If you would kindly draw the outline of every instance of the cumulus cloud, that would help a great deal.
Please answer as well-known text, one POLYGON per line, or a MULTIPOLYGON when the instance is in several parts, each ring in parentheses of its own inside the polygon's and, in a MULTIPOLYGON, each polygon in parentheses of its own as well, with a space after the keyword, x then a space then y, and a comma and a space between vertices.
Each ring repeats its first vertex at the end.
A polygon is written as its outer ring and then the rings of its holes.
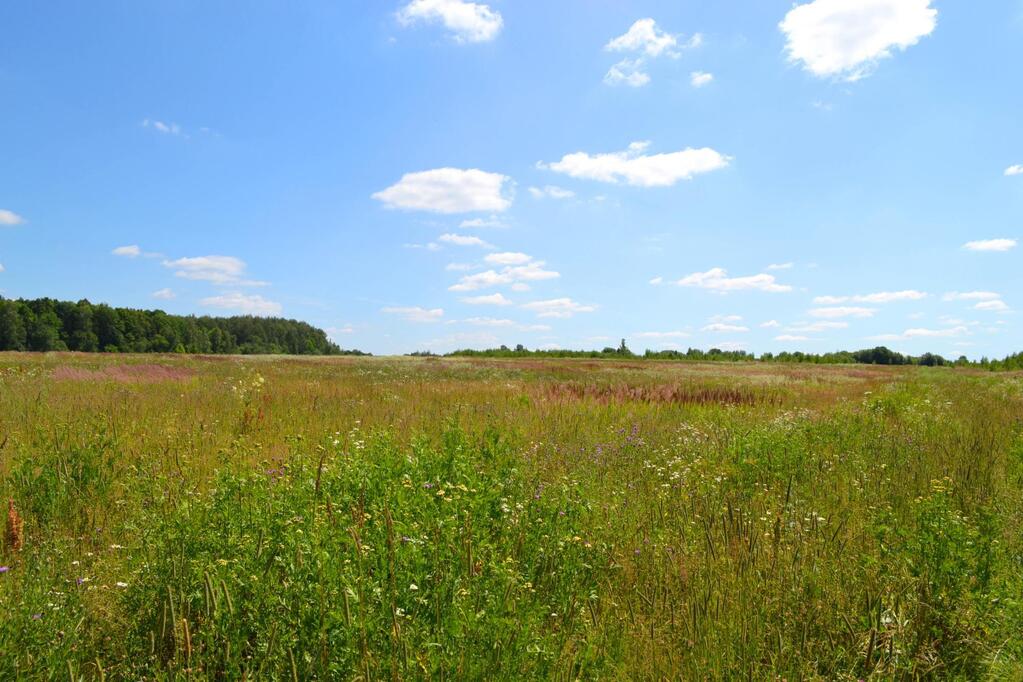
POLYGON ((462 220, 459 225, 460 228, 503 228, 508 226, 496 216, 491 216, 487 218, 477 218, 462 220))
POLYGON ((232 292, 200 299, 200 304, 204 306, 230 310, 252 315, 267 316, 280 314, 282 307, 280 303, 268 300, 258 295, 248 295, 237 292, 232 292))
POLYGON ((25 223, 25 221, 23 217, 12 211, 4 209, 0 209, 0 226, 14 226, 25 223))
POLYGON ((692 87, 699 88, 703 87, 711 83, 714 79, 713 74, 700 71, 694 71, 690 73, 690 82, 692 87))
POLYGON ((540 199, 544 198, 563 199, 573 198, 575 194, 573 191, 553 185, 547 185, 541 188, 539 187, 529 187, 527 191, 535 198, 540 199))
POLYGON ((702 327, 700 331, 706 332, 725 333, 740 333, 749 331, 749 327, 721 322, 715 322, 702 327))
POLYGON ((774 271, 791 269, 794 267, 794 263, 790 262, 786 262, 784 263, 773 263, 768 265, 766 269, 774 271))
POLYGON ((726 293, 734 291, 744 291, 755 290, 773 293, 780 293, 792 291, 792 286, 779 284, 774 276, 764 273, 749 276, 735 277, 728 277, 726 269, 720 268, 713 268, 705 272, 693 273, 684 277, 676 282, 677 286, 703 288, 719 293, 726 293))
POLYGON ((900 334, 887 334, 869 337, 872 340, 884 341, 905 340, 917 338, 946 338, 962 336, 969 333, 969 329, 964 326, 956 326, 940 329, 918 328, 908 329, 900 334))
POLYGON ((497 37, 503 25, 503 19, 500 13, 487 5, 463 0, 412 0, 399 11, 397 16, 399 21, 404 27, 418 22, 443 24, 457 42, 462 43, 474 43, 491 41, 497 37))
POLYGON ((835 321, 817 321, 819 322, 795 324, 787 327, 785 331, 800 333, 819 333, 824 331, 842 329, 848 328, 849 324, 847 322, 835 321))
POLYGON ((946 293, 943 297, 943 301, 987 301, 1001 298, 1000 293, 985 291, 973 291, 971 292, 952 292, 946 293))
POLYGON ((465 318, 464 322, 471 325, 488 327, 512 329, 516 331, 532 332, 549 331, 552 329, 549 325, 538 324, 530 325, 524 324, 508 319, 484 317, 465 318))
POLYGON ((641 339, 653 339, 658 340, 678 338, 687 338, 691 336, 687 331, 665 331, 661 332, 653 331, 636 333, 632 335, 634 338, 641 339))
POLYGON ((112 255, 124 257, 133 258, 140 256, 142 252, 138 245, 127 245, 114 248, 111 252, 112 255))
POLYGON ((440 308, 427 309, 416 306, 414 307, 385 307, 380 310, 386 314, 397 315, 410 322, 421 323, 431 323, 439 321, 444 316, 444 311, 440 308))
POLYGON ((667 56, 678 57, 680 48, 694 48, 702 44, 702 36, 698 33, 693 35, 688 41, 680 44, 680 36, 669 34, 658 27, 654 19, 650 18, 645 18, 635 21, 626 33, 611 40, 606 44, 604 50, 612 52, 637 52, 649 57, 667 56))
POLYGON ((698 175, 727 167, 730 159, 711 148, 689 149, 674 152, 655 154, 645 154, 650 142, 632 142, 626 151, 591 154, 584 152, 577 152, 565 155, 559 161, 548 164, 541 162, 537 166, 573 177, 612 183, 624 182, 630 185, 645 187, 670 186, 698 175))
POLYGON ((539 281, 558 278, 560 273, 544 269, 545 262, 531 260, 520 265, 508 265, 499 271, 493 269, 469 275, 463 276, 458 283, 449 287, 449 291, 464 292, 497 286, 521 284, 525 282, 539 281))
POLYGON ((555 299, 535 301, 521 305, 521 307, 536 313, 538 317, 545 318, 569 318, 576 314, 581 313, 594 312, 598 307, 594 305, 587 305, 581 304, 568 297, 555 299))
POLYGON ((176 294, 169 288, 163 288, 152 293, 152 297, 157 299, 164 300, 171 300, 176 298, 176 294))
POLYGON ((187 137, 181 127, 176 123, 150 119, 144 119, 142 123, 142 127, 150 129, 162 134, 176 136, 187 137))
POLYGON ((469 235, 463 235, 451 233, 446 233, 438 237, 438 241, 459 246, 476 246, 489 249, 494 247, 485 241, 477 237, 469 235))
POLYGON ((505 306, 512 305, 513 302, 500 293, 460 298, 461 302, 471 305, 490 305, 505 306))
POLYGON ((989 252, 1005 252, 1017 246, 1017 240, 1010 238, 998 238, 994 239, 971 241, 964 244, 962 248, 972 251, 989 252))
POLYGON ((502 252, 498 253, 488 254, 484 259, 487 263, 495 265, 504 265, 508 266, 521 265, 525 264, 531 261, 532 257, 524 253, 518 252, 502 252))
POLYGON ((631 87, 642 87, 651 81, 649 74, 643 71, 644 61, 641 59, 630 60, 626 59, 618 62, 610 67, 603 79, 604 84, 615 86, 623 85, 631 87))
POLYGON ((974 309, 992 312, 1005 312, 1009 310, 1009 306, 1000 299, 996 299, 992 300, 979 301, 974 307, 974 309))
POLYGON ((758 325, 762 328, 770 329, 771 328, 777 328, 781 326, 780 322, 776 320, 769 320, 758 325))
POLYGON ((774 341, 787 342, 794 342, 807 341, 811 338, 801 335, 797 335, 784 334, 774 337, 774 341))
POLYGON ((830 319, 847 317, 860 318, 872 317, 876 313, 876 309, 872 308, 851 306, 836 306, 834 307, 822 307, 809 310, 808 314, 813 317, 830 319))
POLYGON ((904 290, 892 292, 880 292, 863 295, 839 296, 819 296, 814 298, 813 303, 821 305, 833 305, 851 302, 880 304, 901 301, 914 301, 926 298, 929 294, 916 290, 904 290))
POLYGON ((506 185, 511 186, 510 178, 502 174, 487 172, 477 169, 441 168, 404 174, 400 181, 389 187, 373 194, 372 198, 382 202, 389 208, 424 211, 448 214, 482 211, 491 212, 501 212, 507 210, 512 202, 506 194, 506 185))
POLYGON ((246 268, 246 264, 240 259, 230 256, 211 255, 207 256, 181 258, 162 262, 164 266, 175 269, 175 276, 190 280, 205 281, 222 285, 253 286, 264 286, 266 282, 243 279, 246 268))
POLYGON ((1006 176, 1012 176, 1023 175, 1023 165, 1018 164, 1012 165, 1005 169, 1004 174, 1006 176))
POLYGON ((937 10, 931 7, 931 0, 816 0, 791 8, 778 26, 785 35, 788 58, 792 63, 801 63, 806 70, 819 77, 833 77, 855 82, 868 75, 881 60, 892 56, 893 50, 905 50, 933 31, 937 22, 937 10))

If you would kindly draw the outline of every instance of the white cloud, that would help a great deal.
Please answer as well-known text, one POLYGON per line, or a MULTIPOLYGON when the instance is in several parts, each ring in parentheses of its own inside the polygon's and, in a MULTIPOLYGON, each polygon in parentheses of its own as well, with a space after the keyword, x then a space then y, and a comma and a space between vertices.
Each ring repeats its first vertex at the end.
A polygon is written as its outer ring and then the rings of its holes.
POLYGON ((142 123, 142 127, 154 130, 162 134, 177 136, 187 137, 184 132, 178 124, 171 122, 165 122, 158 120, 144 119, 142 123))
POLYGON ((117 247, 111 251, 112 255, 133 258, 140 256, 142 252, 138 245, 128 245, 117 247))
POLYGON ((492 305, 503 306, 512 305, 513 302, 500 293, 460 298, 461 302, 471 305, 492 305))
POLYGON ((631 335, 635 338, 640 339, 662 339, 683 338, 687 338, 691 336, 691 334, 685 331, 666 331, 664 332, 642 332, 631 335))
POLYGON ((439 321, 443 317, 444 313, 442 308, 427 309, 416 306, 414 307, 386 307, 381 309, 381 313, 398 315, 407 321, 419 323, 430 323, 439 321))
MULTIPOLYGON (((620 52, 640 52, 650 57, 657 57, 663 54, 667 56, 677 57, 679 53, 679 36, 669 34, 658 28, 654 19, 650 18, 636 20, 626 33, 611 40, 605 46, 605 51, 620 52)), ((698 48, 702 41, 700 34, 695 34, 688 42, 680 47, 698 48)))
POLYGON ((518 252, 503 252, 499 253, 488 254, 484 259, 487 263, 495 265, 505 265, 510 266, 526 264, 532 260, 532 257, 524 253, 518 252))
POLYGON ((265 282, 242 279, 247 265, 237 257, 212 255, 211 256, 189 257, 163 262, 164 267, 176 269, 175 276, 186 279, 211 282, 215 284, 226 284, 246 286, 264 286, 265 282))
POLYGON ((733 291, 756 290, 773 293, 788 292, 792 290, 792 286, 778 284, 774 276, 762 273, 757 275, 729 278, 726 270, 719 268, 713 268, 706 272, 693 273, 677 281, 677 286, 702 288, 721 293, 725 293, 733 291))
POLYGON ((463 276, 458 283, 449 287, 450 291, 462 292, 471 291, 494 286, 511 285, 518 283, 551 279, 560 277, 560 273, 544 269, 545 262, 541 261, 532 261, 522 265, 504 267, 500 271, 490 270, 463 276))
POLYGON ((792 325, 787 327, 785 331, 800 333, 817 333, 829 330, 844 329, 850 325, 846 322, 830 321, 820 321, 811 323, 792 325))
POLYGON ((658 286, 662 284, 664 281, 663 277, 658 276, 653 278, 649 280, 649 284, 654 286, 658 286))
POLYGON ((4 272, 5 270, 5 269, 2 263, 0 263, 0 273, 4 272))
POLYGON ((815 308, 808 311, 809 315, 813 317, 831 319, 847 317, 861 318, 872 317, 875 313, 877 309, 863 307, 847 306, 839 306, 835 307, 827 307, 815 308))
POLYGON ((592 154, 580 152, 564 155, 561 160, 549 164, 539 163, 538 167, 545 168, 577 178, 582 178, 611 183, 623 181, 631 185, 644 187, 671 186, 682 180, 687 180, 696 175, 724 168, 729 165, 729 158, 710 148, 688 149, 675 152, 648 155, 644 154, 650 142, 632 142, 626 151, 592 154))
POLYGON ((692 87, 699 88, 703 87, 711 83, 714 79, 713 74, 699 71, 694 71, 690 73, 690 82, 692 87))
POLYGON ((509 319, 502 319, 486 317, 465 318, 464 322, 475 326, 480 326, 500 328, 507 328, 519 331, 538 332, 551 330, 551 326, 542 324, 528 325, 522 324, 509 319))
POLYGON ((781 326, 779 322, 775 320, 770 320, 758 325, 762 328, 768 329, 773 328, 777 328, 781 326))
POLYGON ((850 302, 863 303, 871 303, 880 304, 901 301, 914 301, 926 298, 928 294, 915 290, 902 290, 904 291, 886 292, 880 292, 863 295, 841 296, 819 296, 814 298, 813 303, 823 305, 833 305, 850 302))
POLYGON ((973 307, 978 310, 998 312, 1004 312, 1009 310, 1009 306, 999 299, 989 300, 979 302, 973 307))
POLYGON ((537 187, 529 187, 528 190, 533 197, 539 199, 545 198, 562 199, 567 199, 572 198, 576 195, 573 191, 553 185, 547 185, 541 188, 537 187))
POLYGON ((604 84, 615 86, 622 85, 633 87, 642 87, 650 82, 650 75, 642 70, 644 63, 642 59, 637 59, 633 60, 625 59, 611 66, 603 79, 604 84))
POLYGON ((568 318, 578 313, 594 312, 597 308, 595 305, 586 305, 573 301, 570 297, 536 301, 524 304, 520 307, 535 312, 540 318, 568 318))
POLYGON ((916 338, 945 338, 961 336, 969 333, 969 329, 964 326, 957 326, 941 329, 915 328, 906 330, 901 334, 887 334, 870 337, 867 337, 872 340, 888 341, 901 340, 906 340, 916 338))
POLYGON ((425 211, 448 214, 480 211, 501 212, 510 207, 512 201, 505 193, 505 184, 511 185, 509 176, 475 169, 441 168, 404 174, 399 182, 381 191, 374 193, 371 197, 391 208, 425 211))
POLYGON ((784 263, 773 263, 768 265, 766 269, 774 271, 791 269, 794 267, 794 263, 790 262, 784 263))
POLYGON ((504 228, 508 226, 496 216, 493 215, 488 218, 479 218, 467 219, 460 222, 459 227, 464 229, 467 228, 504 228))
POLYGON ((995 292, 981 291, 974 291, 970 292, 952 292, 946 293, 943 297, 943 301, 988 301, 1001 298, 1001 295, 995 292))
POLYGON ((775 341, 786 342, 790 342, 807 341, 811 339, 806 336, 798 335, 783 334, 775 337, 774 338, 775 341))
POLYGON ((523 282, 516 282, 511 285, 510 288, 512 291, 519 292, 523 292, 530 291, 531 287, 527 284, 523 282))
POLYGON ((487 5, 463 0, 412 0, 398 12, 398 21, 405 26, 421 21, 429 23, 440 22, 452 33, 455 40, 460 43, 469 43, 486 42, 495 39, 502 27, 503 21, 501 14, 487 5))
POLYGON ((282 309, 281 304, 264 298, 258 295, 247 295, 237 292, 233 292, 200 299, 200 305, 237 311, 247 314, 266 316, 279 314, 282 309))
POLYGON ((459 246, 476 246, 489 249, 493 247, 489 243, 477 237, 469 235, 463 235, 451 233, 446 233, 438 237, 438 241, 459 246))
POLYGON ((466 263, 454 263, 454 262, 446 265, 444 270, 449 271, 459 272, 470 271, 476 268, 476 266, 466 263))
POLYGON ((9 210, 4 209, 0 209, 0 225, 7 226, 13 226, 25 223, 25 221, 23 217, 9 210))
POLYGON ((1004 174, 1006 176, 1012 176, 1023 175, 1023 165, 1018 164, 1012 165, 1005 169, 1004 174))
POLYGON ((434 252, 441 250, 440 245, 434 242, 430 242, 426 244, 408 243, 401 244, 403 248, 415 250, 424 250, 434 252))
POLYGON ((1005 252, 1017 246, 1017 240, 1008 238, 999 238, 995 239, 971 241, 964 244, 962 248, 973 251, 990 252, 1005 252))
POLYGON ((930 6, 930 0, 816 0, 792 8, 778 26, 786 36, 786 50, 790 61, 802 63, 805 69, 820 77, 837 77, 849 81, 855 81, 868 75, 881 60, 890 57, 894 49, 905 50, 934 31, 938 11, 930 6))
POLYGON ((740 333, 749 331, 748 327, 720 322, 715 322, 702 327, 700 331, 706 332, 725 333, 740 333))
POLYGON ((176 294, 169 288, 163 288, 152 293, 152 297, 157 299, 164 300, 171 300, 176 298, 176 294))

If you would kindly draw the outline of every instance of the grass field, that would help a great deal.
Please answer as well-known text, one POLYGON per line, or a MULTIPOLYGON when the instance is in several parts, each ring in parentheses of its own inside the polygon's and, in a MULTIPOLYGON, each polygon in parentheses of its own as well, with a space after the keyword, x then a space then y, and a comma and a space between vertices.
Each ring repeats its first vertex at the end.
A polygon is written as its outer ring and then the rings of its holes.
POLYGON ((0 562, 0 679, 699 679, 1023 679, 1023 378, 950 369, 564 361, 133 356, 0 354, 0 492, 13 503, 0 562))

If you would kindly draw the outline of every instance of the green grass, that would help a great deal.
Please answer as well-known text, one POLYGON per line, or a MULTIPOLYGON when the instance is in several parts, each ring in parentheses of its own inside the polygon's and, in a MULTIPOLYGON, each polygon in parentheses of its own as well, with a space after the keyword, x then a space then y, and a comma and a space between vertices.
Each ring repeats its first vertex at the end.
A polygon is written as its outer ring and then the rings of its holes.
POLYGON ((0 679, 1021 679, 1023 670, 1023 381, 1016 375, 990 376, 946 369, 688 365, 570 361, 208 359, 204 358, 0 355, 0 491, 25 517, 25 549, 0 553, 0 679))

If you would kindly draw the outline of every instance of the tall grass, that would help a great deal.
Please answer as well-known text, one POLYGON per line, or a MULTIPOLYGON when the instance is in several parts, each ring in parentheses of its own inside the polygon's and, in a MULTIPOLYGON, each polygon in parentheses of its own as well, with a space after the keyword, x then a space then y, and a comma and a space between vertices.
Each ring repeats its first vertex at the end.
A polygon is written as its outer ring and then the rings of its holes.
POLYGON ((1023 671, 1023 383, 1015 376, 992 377, 943 370, 745 366, 607 365, 573 362, 203 359, 135 359, 61 355, 0 357, 0 487, 24 523, 20 550, 5 541, 0 558, 0 679, 1019 679, 1023 671))

